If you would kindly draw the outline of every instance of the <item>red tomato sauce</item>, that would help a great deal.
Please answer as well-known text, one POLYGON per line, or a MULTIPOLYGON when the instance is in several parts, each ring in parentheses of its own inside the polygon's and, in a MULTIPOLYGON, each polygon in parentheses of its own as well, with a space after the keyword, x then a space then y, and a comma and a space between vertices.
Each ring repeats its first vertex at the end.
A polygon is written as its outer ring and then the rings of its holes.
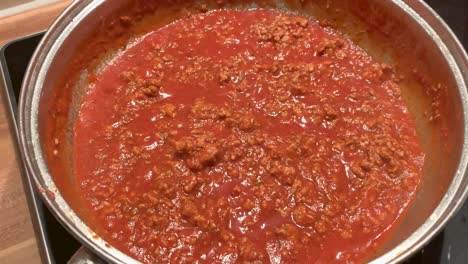
POLYGON ((378 63, 348 39, 308 18, 279 11, 259 10, 220 10, 190 16, 145 35, 121 52, 98 74, 85 97, 74 128, 74 172, 80 184, 80 189, 101 235, 113 246, 145 263, 232 263, 243 262, 266 263, 351 263, 364 261, 388 237, 413 198, 421 177, 424 155, 419 145, 412 119, 401 97, 398 82, 391 66, 378 63))

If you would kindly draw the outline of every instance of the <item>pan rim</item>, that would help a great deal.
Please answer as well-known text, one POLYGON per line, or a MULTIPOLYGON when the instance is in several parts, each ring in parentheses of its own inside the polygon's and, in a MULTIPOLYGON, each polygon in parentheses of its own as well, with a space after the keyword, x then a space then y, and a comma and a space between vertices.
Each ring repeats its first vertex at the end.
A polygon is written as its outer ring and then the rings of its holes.
POLYGON ((86 247, 91 248, 98 256, 114 263, 140 263, 133 258, 111 246, 103 239, 92 231, 92 229, 79 218, 60 194, 47 167, 40 144, 37 116, 39 112, 39 105, 40 97, 45 78, 45 74, 57 53, 61 43, 77 24, 106 0, 85 0, 83 1, 74 1, 54 22, 42 39, 33 56, 27 69, 24 81, 23 81, 19 103, 18 125, 19 129, 20 152, 28 175, 35 184, 43 201, 67 231, 86 247), (55 193, 52 199, 50 192, 55 193), (29 116, 26 112, 30 108, 29 116))

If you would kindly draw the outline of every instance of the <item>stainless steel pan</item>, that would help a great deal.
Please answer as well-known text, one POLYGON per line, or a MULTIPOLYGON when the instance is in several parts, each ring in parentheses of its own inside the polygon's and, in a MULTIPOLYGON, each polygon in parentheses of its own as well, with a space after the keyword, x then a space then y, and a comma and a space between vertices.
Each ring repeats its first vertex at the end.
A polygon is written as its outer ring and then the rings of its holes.
MULTIPOLYGON (((467 154, 468 97, 466 89, 468 80, 468 62, 467 55, 454 35, 441 19, 423 1, 411 0, 365 0, 253 1, 226 1, 229 8, 239 8, 257 6, 285 9, 314 16, 318 19, 326 19, 356 42, 378 60, 393 64, 404 78, 401 84, 402 93, 416 121, 419 136, 427 156, 422 183, 413 206, 391 239, 374 257, 374 263, 393 263, 401 261, 417 251, 437 233, 462 204, 468 192, 468 178, 465 173, 468 161, 467 154)), ((45 202, 68 230, 93 252, 108 261, 118 263, 132 263, 136 261, 110 246, 91 229, 92 221, 82 209, 71 169, 71 145, 80 143, 73 141, 72 127, 81 99, 87 88, 86 76, 100 68, 113 53, 149 28, 169 22, 179 15, 200 6, 200 1, 165 0, 159 1, 140 0, 128 1, 77 0, 58 18, 43 39, 32 60, 24 81, 20 103, 19 126, 21 151, 27 170, 41 192, 45 202), (116 28, 115 19, 120 14, 134 11, 139 14, 139 22, 132 27, 124 29, 116 28), (59 148, 51 150, 48 146, 52 145, 56 137, 63 143, 59 148), (147 10, 133 7, 143 3, 153 7, 147 10), (57 107, 64 104, 66 111, 57 112, 57 107), (53 127, 56 134, 50 132, 53 127)), ((214 1, 203 1, 209 8, 217 6, 214 1)))

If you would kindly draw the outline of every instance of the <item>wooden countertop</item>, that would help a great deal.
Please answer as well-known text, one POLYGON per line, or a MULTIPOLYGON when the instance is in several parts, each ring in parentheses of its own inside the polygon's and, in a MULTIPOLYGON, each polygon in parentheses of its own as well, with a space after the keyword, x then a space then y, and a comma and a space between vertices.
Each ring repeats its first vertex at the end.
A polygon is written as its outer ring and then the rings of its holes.
MULTIPOLYGON (((24 192, 21 178, 18 168, 19 164, 12 144, 13 140, 8 122, 3 91, 0 95, 0 208, 0 263, 20 264, 25 263, 39 263, 41 262, 24 192)), ((53 21, 72 1, 70 0, 62 0, 62 1, 18 14, 0 18, 0 46, 16 38, 45 30, 53 21)))

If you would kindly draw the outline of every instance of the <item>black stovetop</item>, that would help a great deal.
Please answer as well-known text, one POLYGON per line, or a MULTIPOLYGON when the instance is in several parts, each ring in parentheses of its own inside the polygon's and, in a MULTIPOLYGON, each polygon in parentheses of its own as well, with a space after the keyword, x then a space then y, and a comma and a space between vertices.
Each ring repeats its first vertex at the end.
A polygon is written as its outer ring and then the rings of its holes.
MULTIPOLYGON (((457 215, 451 220, 443 231, 437 236, 422 250, 410 259, 406 263, 428 263, 461 264, 468 263, 468 201, 457 215)), ((59 224, 42 202, 32 186, 25 186, 26 190, 32 190, 27 200, 36 206, 36 210, 32 210, 33 220, 36 220, 35 227, 42 248, 43 263, 66 263, 81 245, 59 224)), ((17 40, 7 45, 0 56, 4 67, 4 74, 7 86, 7 99, 13 113, 16 109, 16 104, 20 91, 22 81, 29 61, 43 34, 39 34, 17 40)), ((447 22, 458 36, 466 48, 468 44, 468 16, 464 13, 468 12, 468 0, 426 0, 447 22)))

